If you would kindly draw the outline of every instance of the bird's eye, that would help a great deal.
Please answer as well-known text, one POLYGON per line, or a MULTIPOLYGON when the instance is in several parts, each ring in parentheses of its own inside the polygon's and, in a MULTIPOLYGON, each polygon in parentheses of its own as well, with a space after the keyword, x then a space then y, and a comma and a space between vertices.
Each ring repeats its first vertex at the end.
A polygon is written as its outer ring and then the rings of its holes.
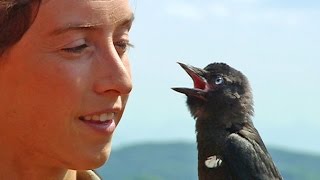
POLYGON ((218 76, 215 80, 215 84, 218 85, 220 85, 224 83, 224 79, 220 76, 218 76))

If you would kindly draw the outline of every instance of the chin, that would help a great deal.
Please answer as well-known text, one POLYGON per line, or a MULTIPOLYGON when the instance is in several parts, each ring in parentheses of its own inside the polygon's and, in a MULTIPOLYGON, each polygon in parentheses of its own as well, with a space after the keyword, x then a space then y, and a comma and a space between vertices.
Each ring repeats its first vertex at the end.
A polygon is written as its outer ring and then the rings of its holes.
POLYGON ((73 161, 73 163, 71 164, 69 164, 69 169, 81 170, 85 170, 94 169, 98 168, 104 165, 108 160, 110 156, 111 152, 111 146, 108 146, 103 149, 97 152, 98 151, 92 152, 94 151, 87 152, 83 154, 78 156, 79 157, 78 160, 73 161))

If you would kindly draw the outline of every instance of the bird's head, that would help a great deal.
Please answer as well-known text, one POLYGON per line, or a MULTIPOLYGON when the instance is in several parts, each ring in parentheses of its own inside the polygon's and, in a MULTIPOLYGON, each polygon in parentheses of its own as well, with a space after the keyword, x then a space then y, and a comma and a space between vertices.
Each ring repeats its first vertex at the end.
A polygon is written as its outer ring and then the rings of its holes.
POLYGON ((241 72, 224 63, 214 63, 210 64, 203 69, 180 63, 179 64, 190 76, 193 80, 194 88, 171 88, 176 91, 185 94, 187 97, 187 103, 192 115, 196 118, 205 118, 209 116, 222 116, 226 115, 233 116, 243 116, 250 117, 253 113, 253 106, 251 90, 247 79, 241 72))

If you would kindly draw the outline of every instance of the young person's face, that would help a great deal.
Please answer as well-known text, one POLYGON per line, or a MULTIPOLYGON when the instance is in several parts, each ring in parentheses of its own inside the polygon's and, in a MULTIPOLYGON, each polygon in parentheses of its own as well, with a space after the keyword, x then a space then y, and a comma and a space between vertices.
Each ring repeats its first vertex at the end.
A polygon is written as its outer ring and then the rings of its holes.
POLYGON ((112 135, 121 118, 130 92, 132 87, 130 70, 128 57, 126 51, 129 39, 128 35, 133 17, 127 0, 45 0, 41 5, 38 13, 32 25, 19 42, 15 45, 0 58, 0 141, 6 143, 13 151, 24 152, 33 158, 35 163, 41 159, 46 166, 51 163, 58 167, 63 165, 67 168, 82 169, 96 168, 101 165, 108 159, 110 152, 112 135))

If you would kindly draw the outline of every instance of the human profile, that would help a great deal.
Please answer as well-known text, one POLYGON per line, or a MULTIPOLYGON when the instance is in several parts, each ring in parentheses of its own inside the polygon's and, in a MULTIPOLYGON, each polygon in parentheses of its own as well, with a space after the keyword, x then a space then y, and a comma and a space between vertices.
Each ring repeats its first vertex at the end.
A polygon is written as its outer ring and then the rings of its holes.
POLYGON ((0 145, 0 179, 93 179, 98 178, 92 170, 101 166, 107 161, 110 156, 112 137, 124 111, 132 86, 130 67, 127 50, 130 45, 129 33, 133 20, 133 15, 128 0, 4 0, 0 0, 0 145))

